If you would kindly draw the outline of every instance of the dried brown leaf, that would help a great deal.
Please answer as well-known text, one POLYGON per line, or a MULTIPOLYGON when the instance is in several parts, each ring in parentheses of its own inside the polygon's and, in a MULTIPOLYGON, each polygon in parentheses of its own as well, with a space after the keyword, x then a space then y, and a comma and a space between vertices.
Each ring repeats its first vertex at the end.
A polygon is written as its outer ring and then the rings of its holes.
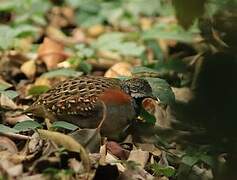
POLYGON ((105 77, 109 77, 114 78, 121 76, 130 76, 132 75, 131 71, 132 67, 132 65, 126 62, 121 62, 117 63, 111 67, 107 72, 106 70, 105 77))
POLYGON ((29 116, 21 114, 22 115, 12 115, 12 113, 5 113, 5 117, 6 117, 4 120, 5 122, 11 125, 15 125, 16 123, 21 122, 27 120, 31 120, 33 119, 29 117, 29 116))
POLYGON ((88 35, 92 37, 97 37, 103 33, 105 32, 105 27, 99 24, 97 25, 95 25, 88 28, 88 35))
POLYGON ((91 153, 94 153, 99 152, 101 141, 101 137, 99 132, 98 129, 81 129, 72 133, 71 136, 78 142, 86 149, 91 153))
POLYGON ((51 69, 56 68, 58 63, 61 62, 67 58, 67 56, 64 52, 64 48, 63 44, 59 44, 61 43, 55 41, 51 39, 46 37, 43 42, 39 47, 38 51, 38 55, 39 59, 43 61, 46 65, 48 69, 51 69))
POLYGON ((34 60, 30 60, 22 64, 22 66, 20 68, 23 73, 30 79, 34 77, 36 72, 36 65, 34 60))
POLYGON ((113 141, 109 141, 106 143, 106 147, 108 151, 112 153, 112 154, 120 159, 124 160, 128 158, 129 154, 129 151, 125 149, 117 143, 113 141))
POLYGON ((142 168, 144 168, 148 161, 149 157, 149 152, 140 150, 140 149, 136 150, 133 150, 131 151, 129 156, 128 161, 133 161, 141 165, 142 168))

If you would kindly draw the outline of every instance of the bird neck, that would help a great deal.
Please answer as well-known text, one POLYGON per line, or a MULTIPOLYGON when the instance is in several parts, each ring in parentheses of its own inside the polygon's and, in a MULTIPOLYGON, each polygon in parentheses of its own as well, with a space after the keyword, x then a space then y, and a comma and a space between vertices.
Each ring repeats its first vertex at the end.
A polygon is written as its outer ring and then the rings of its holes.
POLYGON ((133 98, 132 100, 133 106, 137 115, 141 114, 140 113, 142 102, 143 99, 141 98, 133 98))

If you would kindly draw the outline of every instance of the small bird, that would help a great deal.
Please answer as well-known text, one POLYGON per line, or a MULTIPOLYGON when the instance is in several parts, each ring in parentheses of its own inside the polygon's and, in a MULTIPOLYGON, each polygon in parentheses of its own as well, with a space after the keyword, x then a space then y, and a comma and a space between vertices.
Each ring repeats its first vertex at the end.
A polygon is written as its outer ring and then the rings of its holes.
POLYGON ((31 113, 36 116, 47 118, 51 120, 57 120, 66 121, 77 125, 81 128, 96 128, 100 123, 104 116, 105 118, 103 123, 101 126, 101 134, 115 140, 139 113, 139 108, 143 99, 147 97, 152 97, 152 88, 146 80, 138 78, 132 78, 128 80, 121 80, 113 78, 109 78, 96 76, 81 76, 66 80, 59 83, 54 87, 39 97, 26 111, 31 113))

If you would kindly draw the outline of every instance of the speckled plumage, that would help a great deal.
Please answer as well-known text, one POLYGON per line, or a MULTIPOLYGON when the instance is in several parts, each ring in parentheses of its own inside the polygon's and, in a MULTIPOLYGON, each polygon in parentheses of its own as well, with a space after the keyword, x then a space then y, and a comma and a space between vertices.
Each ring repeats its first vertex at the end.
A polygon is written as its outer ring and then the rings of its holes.
POLYGON ((151 93, 151 88, 145 80, 145 86, 143 80, 135 79, 124 81, 118 79, 92 76, 82 76, 61 82, 50 90, 40 96, 37 101, 32 104, 26 112, 31 112, 35 115, 49 118, 55 120, 64 120, 78 125, 83 128, 93 128, 97 127, 103 116, 103 103, 106 105, 107 109, 105 122, 103 124, 102 131, 106 134, 119 130, 129 123, 129 120, 133 119, 136 115, 133 96, 137 98, 144 96, 149 96, 151 93), (112 123, 117 123, 114 128, 109 127, 112 123), (143 93, 139 93, 139 88, 140 90, 143 93))

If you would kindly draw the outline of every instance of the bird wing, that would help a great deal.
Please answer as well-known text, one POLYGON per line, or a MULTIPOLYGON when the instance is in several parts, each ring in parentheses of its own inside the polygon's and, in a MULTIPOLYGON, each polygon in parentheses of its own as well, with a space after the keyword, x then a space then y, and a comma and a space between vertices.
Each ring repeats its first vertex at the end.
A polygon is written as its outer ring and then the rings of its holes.
POLYGON ((48 112, 51 112, 56 115, 80 115, 87 116, 94 112, 98 110, 99 101, 98 97, 107 89, 114 88, 120 88, 119 80, 115 79, 92 77, 79 77, 73 79, 67 80, 57 85, 53 88, 44 94, 40 96, 40 98, 31 106, 35 106, 43 105, 48 112))

